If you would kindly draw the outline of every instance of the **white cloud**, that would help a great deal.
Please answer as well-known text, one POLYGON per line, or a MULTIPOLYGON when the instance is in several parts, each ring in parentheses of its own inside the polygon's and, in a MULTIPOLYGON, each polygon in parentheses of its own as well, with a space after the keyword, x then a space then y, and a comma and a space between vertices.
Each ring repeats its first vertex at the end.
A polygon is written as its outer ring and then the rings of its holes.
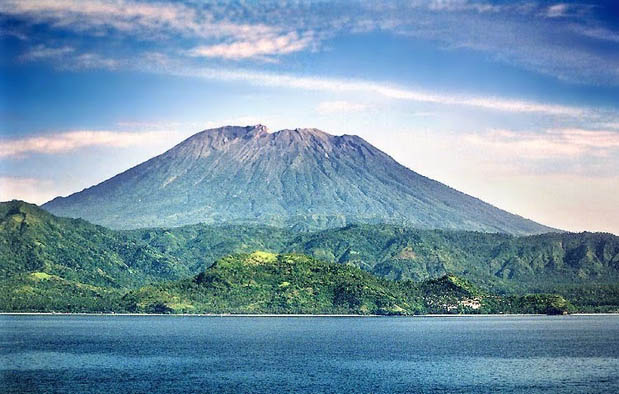
POLYGON ((587 37, 605 41, 609 41, 619 43, 619 33, 600 26, 594 27, 582 26, 578 25, 574 25, 573 28, 574 31, 587 37))
POLYGON ((99 36, 116 34, 121 36, 155 41, 162 52, 179 52, 179 38, 190 38, 192 48, 179 53, 211 58, 272 60, 276 56, 317 47, 320 42, 343 33, 381 31, 432 40, 448 48, 468 48, 489 53, 497 60, 572 82, 603 85, 619 83, 619 70, 616 66, 616 59, 608 52, 587 44, 577 38, 583 35, 616 42, 617 33, 603 28, 592 10, 596 9, 594 5, 558 3, 550 6, 533 2, 499 3, 458 0, 413 0, 403 3, 378 1, 331 5, 299 2, 282 7, 251 2, 231 4, 224 2, 218 4, 184 3, 167 1, 149 2, 130 0, 28 0, 0 0, 0 13, 27 20, 31 25, 44 23, 56 28, 99 36), (561 16, 577 17, 584 27, 574 30, 572 20, 564 20, 561 16))
POLYGON ((55 189, 53 182, 47 180, 24 177, 20 177, 0 176, 0 201, 6 201, 16 199, 32 203, 39 204, 43 203, 58 195, 58 190, 55 189))
POLYGON ((323 114, 339 113, 348 112, 353 112, 362 111, 368 108, 366 104, 350 102, 348 101, 339 100, 337 101, 325 101, 318 104, 316 108, 316 111, 323 114))
MULTIPOLYGON (((43 44, 39 44, 19 56, 19 61, 41 61, 52 60, 62 69, 89 69, 98 68, 112 70, 119 68, 123 64, 128 63, 119 59, 105 57, 97 53, 91 53, 89 52, 81 53, 74 48, 69 46, 55 47, 49 47, 43 44)), ((158 59, 156 54, 146 53, 144 56, 145 60, 156 62, 158 59)))
POLYGON ((0 5, 0 9, 4 14, 19 15, 25 15, 42 22, 48 22, 60 27, 70 27, 82 30, 90 28, 107 26, 122 30, 128 30, 140 27, 149 27, 167 25, 173 28, 178 28, 182 22, 189 22, 194 15, 194 11, 179 4, 156 4, 139 3, 131 1, 111 1, 91 0, 86 2, 78 0, 31 0, 27 1, 15 0, 6 0, 0 5))
POLYGON ((189 127, 194 128, 199 127, 198 123, 192 122, 168 121, 159 122, 151 121, 146 121, 127 120, 123 121, 116 122, 116 124, 119 128, 137 130, 135 129, 148 131, 159 130, 163 131, 168 130, 175 130, 189 127))
MULTIPOLYGON (((583 117, 601 113, 605 110, 533 101, 492 96, 478 96, 448 92, 437 93, 419 89, 407 88, 382 82, 348 79, 340 79, 272 73, 243 69, 229 69, 188 66, 181 60, 171 58, 164 54, 155 52, 149 52, 131 59, 119 58, 107 58, 91 53, 80 54, 68 53, 57 67, 71 69, 96 68, 112 70, 123 68, 139 71, 223 81, 241 81, 260 86, 276 87, 340 93, 353 92, 360 92, 385 98, 443 105, 452 105, 474 107, 487 110, 517 113, 529 113, 556 116, 583 117)), ((240 58, 253 56, 267 58, 267 52, 278 52, 272 46, 251 49, 243 45, 236 48, 229 47, 216 49, 211 47, 195 48, 190 54, 194 56, 218 56, 226 58, 240 58)), ((301 48, 293 44, 286 49, 280 47, 279 54, 301 48)), ((614 119, 615 112, 606 110, 614 119)), ((326 107, 319 110, 329 111, 326 107)))
POLYGON ((592 130, 576 129, 562 129, 549 132, 558 136, 567 143, 588 148, 605 150, 610 149, 615 149, 619 148, 619 132, 615 131, 592 130))
POLYGON ((63 56, 74 52, 76 50, 73 48, 68 46, 56 47, 58 48, 51 47, 41 44, 39 44, 29 50, 20 56, 20 60, 25 61, 35 61, 44 59, 57 58, 63 57, 63 56))
POLYGON ((120 63, 117 59, 107 58, 95 53, 84 53, 77 56, 73 59, 73 66, 79 69, 101 68, 113 70, 119 67, 120 63))
POLYGON ((619 132, 613 131, 574 129, 557 129, 543 132, 520 132, 508 130, 495 130, 485 133, 469 134, 462 137, 467 143, 480 147, 488 153, 492 152, 499 155, 532 159, 543 159, 581 156, 579 155, 602 156, 608 155, 612 151, 619 151, 619 132))
MULTIPOLYGON (((601 85, 619 85, 619 70, 616 57, 613 53, 582 40, 582 35, 613 41, 615 35, 608 35, 609 31, 599 27, 603 22, 597 18, 592 5, 574 3, 569 5, 555 4, 555 8, 532 4, 529 8, 505 4, 497 14, 479 13, 435 13, 431 15, 423 14, 415 18, 421 22, 413 25, 408 23, 397 15, 388 23, 395 26, 389 30, 402 35, 440 42, 448 49, 460 49, 465 48, 487 53, 496 61, 509 64, 573 83, 601 85), (592 28, 574 28, 574 20, 592 28), (549 19, 548 14, 555 17, 549 19)), ((369 30, 375 30, 383 27, 374 23, 369 30)), ((596 7, 603 11, 604 7, 596 7)))
POLYGON ((194 56, 217 57, 232 59, 247 58, 262 55, 273 55, 290 53, 306 48, 314 38, 309 32, 300 35, 292 28, 286 31, 281 28, 267 25, 263 23, 237 23, 217 17, 200 7, 172 2, 160 2, 150 3, 128 0, 111 1, 107 0, 58 0, 54 1, 44 0, 7 0, 0 4, 0 13, 16 16, 26 17, 38 23, 48 23, 57 28, 69 29, 79 32, 89 31, 96 35, 107 34, 110 29, 122 34, 139 35, 143 38, 156 40, 162 37, 172 37, 180 35, 209 40, 224 40, 224 42, 195 47, 190 53, 194 56))
MULTIPOLYGON (((188 66, 182 60, 171 58, 164 54, 156 52, 149 52, 133 58, 107 58, 91 53, 79 54, 67 51, 59 63, 57 67, 71 69, 98 68, 112 70, 123 68, 139 71, 200 78, 221 81, 243 81, 254 85, 339 93, 358 92, 390 99, 404 100, 441 105, 452 105, 474 107, 487 110, 517 113, 527 113, 557 116, 577 117, 598 115, 605 113, 613 118, 617 115, 612 111, 599 108, 576 107, 551 103, 492 96, 478 96, 448 92, 432 92, 425 90, 401 87, 393 84, 373 81, 279 74, 245 69, 228 69, 188 66)), ((223 46, 216 50, 212 47, 194 48, 192 56, 214 56, 240 58, 253 56, 267 58, 267 53, 291 51, 299 49, 301 44, 295 44, 287 40, 291 47, 280 46, 278 50, 271 46, 251 48, 244 45, 235 48, 223 46)), ((323 113, 330 110, 325 105, 319 109, 323 113)))
POLYGON ((194 9, 179 3, 146 3, 127 0, 110 1, 102 0, 91 0, 87 1, 75 0, 31 0, 27 1, 15 0, 5 0, 0 6, 0 12, 11 15, 25 15, 39 22, 49 23, 57 27, 68 28, 80 31, 95 29, 112 28, 120 31, 161 30, 167 29, 182 32, 199 32, 201 27, 206 27, 211 25, 200 26, 196 24, 197 13, 194 9))
POLYGON ((0 37, 4 36, 8 36, 16 38, 22 41, 26 41, 30 38, 25 34, 14 28, 9 28, 5 26, 1 26, 0 29, 0 37))
POLYGON ((566 14, 569 8, 569 5, 564 3, 560 3, 548 7, 546 10, 546 16, 550 18, 556 18, 566 16, 566 14))
POLYGON ((599 125, 600 127, 605 128, 612 129, 618 131, 619 131, 619 122, 600 122, 599 125))
POLYGON ((165 131, 137 132, 111 131, 100 131, 82 130, 80 131, 71 131, 41 136, 28 137, 0 140, 0 158, 22 157, 31 154, 39 153, 44 154, 53 154, 64 153, 87 147, 101 146, 106 147, 124 147, 157 143, 170 137, 170 133, 165 131))
POLYGON ((347 80, 311 77, 304 77, 285 74, 274 74, 251 71, 211 69, 202 69, 166 70, 166 72, 179 75, 199 77, 207 79, 235 81, 245 81, 256 85, 309 90, 337 92, 359 92, 394 99, 446 105, 457 105, 470 106, 484 109, 520 113, 539 113, 548 115, 577 116, 584 115, 588 110, 580 108, 553 104, 493 97, 481 97, 451 94, 439 94, 418 90, 402 88, 375 82, 356 80, 347 80))
POLYGON ((292 32, 287 34, 281 35, 258 37, 254 39, 245 40, 206 46, 199 46, 192 49, 187 52, 188 55, 194 57, 208 57, 230 59, 236 60, 250 58, 258 58, 270 55, 282 55, 303 50, 311 44, 313 39, 310 33, 300 38, 296 32, 292 32))
POLYGON ((468 0, 432 0, 430 1, 424 0, 419 2, 414 2, 412 3, 423 8, 424 6, 433 11, 447 11, 451 12, 464 11, 488 12, 501 10, 501 6, 480 2, 472 2, 468 0))

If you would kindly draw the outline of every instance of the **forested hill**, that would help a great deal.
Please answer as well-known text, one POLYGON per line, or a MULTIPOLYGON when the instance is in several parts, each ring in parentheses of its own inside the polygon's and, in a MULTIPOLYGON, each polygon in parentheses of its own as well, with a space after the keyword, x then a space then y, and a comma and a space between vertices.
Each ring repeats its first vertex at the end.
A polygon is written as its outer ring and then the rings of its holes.
POLYGON ((156 281, 186 277, 192 273, 185 264, 174 257, 164 253, 132 236, 89 223, 83 220, 56 217, 34 205, 18 201, 0 203, 0 280, 6 280, 21 275, 39 272, 60 277, 66 280, 92 285, 116 288, 133 287, 156 281))
POLYGON ((193 278, 146 287, 129 293, 122 298, 122 303, 127 310, 134 312, 172 313, 176 312, 201 313, 350 314, 407 315, 426 313, 541 313, 556 314, 574 310, 573 306, 560 296, 544 295, 531 296, 499 297, 483 292, 468 282, 452 275, 422 282, 395 282, 379 278, 352 266, 324 262, 299 254, 280 255, 258 251, 250 254, 228 256, 219 260, 206 270, 193 278))
POLYGON ((424 279, 451 273, 463 275, 480 284, 492 287, 503 286, 529 291, 538 286, 563 283, 614 282, 619 280, 619 237, 606 233, 552 233, 523 237, 514 237, 510 235, 436 230, 428 231, 388 225, 360 225, 296 236, 287 248, 293 251, 300 251, 328 261, 336 261, 342 263, 352 263, 378 275, 394 279, 424 279))
POLYGON ((231 225, 217 226, 200 224, 176 228, 115 231, 77 219, 58 218, 33 205, 17 201, 0 204, 0 287, 9 292, 19 289, 26 292, 24 297, 34 297, 37 289, 49 278, 63 283, 65 293, 87 291, 98 292, 134 289, 146 284, 187 278, 203 271, 219 258, 231 254, 262 250, 275 253, 302 253, 326 262, 353 265, 386 279, 420 281, 454 274, 467 280, 485 290, 500 294, 522 294, 531 292, 560 293, 579 305, 586 305, 587 310, 608 310, 619 304, 619 237, 602 233, 554 233, 523 237, 487 233, 414 229, 392 225, 356 225, 310 233, 301 233, 272 227, 231 225))
POLYGON ((438 277, 450 273, 460 275, 483 287, 503 292, 518 291, 536 291, 561 284, 614 283, 619 281, 619 237, 605 233, 553 233, 524 237, 476 232, 423 230, 393 225, 356 225, 310 233, 298 233, 270 227, 193 225, 179 228, 134 230, 128 233, 160 251, 183 261, 199 262, 199 267, 206 267, 219 257, 231 253, 246 253, 256 250, 280 251, 307 254, 324 261, 355 265, 378 276, 396 280, 408 279, 421 280, 438 277))

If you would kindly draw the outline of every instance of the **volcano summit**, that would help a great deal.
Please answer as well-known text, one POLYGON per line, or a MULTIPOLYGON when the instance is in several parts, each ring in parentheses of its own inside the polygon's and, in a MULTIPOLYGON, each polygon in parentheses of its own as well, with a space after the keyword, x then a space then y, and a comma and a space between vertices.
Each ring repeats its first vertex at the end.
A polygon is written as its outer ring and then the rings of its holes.
POLYGON ((262 125, 244 127, 228 126, 199 132, 164 153, 94 186, 66 197, 58 197, 42 206, 55 215, 81 218, 116 229, 162 226, 177 226, 196 223, 247 223, 313 229, 341 226, 351 223, 371 223, 380 222, 404 224, 416 227, 530 234, 546 232, 552 229, 502 210, 408 169, 358 136, 349 135, 335 136, 316 129, 283 130, 271 133, 262 125))

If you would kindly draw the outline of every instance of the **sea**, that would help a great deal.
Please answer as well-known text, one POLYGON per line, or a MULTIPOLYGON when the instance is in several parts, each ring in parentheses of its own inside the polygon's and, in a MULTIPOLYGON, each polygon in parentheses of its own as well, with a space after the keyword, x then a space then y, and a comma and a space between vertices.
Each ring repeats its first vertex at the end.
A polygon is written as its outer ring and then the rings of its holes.
POLYGON ((577 316, 472 316, 446 317, 266 317, 70 315, 1 315, 0 320, 0 391, 6 393, 619 393, 619 316, 605 315, 577 316))

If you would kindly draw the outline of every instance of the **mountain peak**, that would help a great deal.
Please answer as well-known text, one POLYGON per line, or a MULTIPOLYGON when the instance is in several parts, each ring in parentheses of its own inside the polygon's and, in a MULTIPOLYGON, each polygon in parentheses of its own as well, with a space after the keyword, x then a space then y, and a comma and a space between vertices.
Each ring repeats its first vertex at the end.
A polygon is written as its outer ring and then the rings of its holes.
POLYGON ((526 234, 545 232, 552 229, 504 211, 414 172, 359 137, 349 135, 335 136, 313 128, 284 129, 270 134, 264 124, 249 126, 226 126, 197 133, 166 152, 93 187, 65 198, 57 198, 45 204, 45 208, 58 215, 82 217, 96 223, 118 228, 173 226, 202 222, 211 223, 253 223, 309 229, 343 226, 350 223, 394 223, 426 228, 438 228, 526 234))
POLYGON ((266 126, 259 124, 258 125, 240 126, 224 126, 222 127, 204 130, 192 136, 188 140, 195 137, 226 138, 230 139, 243 138, 252 138, 268 134, 268 130, 266 126))
POLYGON ((217 150, 228 149, 231 144, 233 144, 258 138, 269 134, 266 126, 259 124, 251 126, 226 126, 204 130, 193 135, 180 143, 164 154, 173 157, 185 156, 194 157, 201 157, 209 154, 210 151, 217 150))
POLYGON ((324 132, 318 129, 312 128, 296 128, 294 129, 284 129, 276 132, 273 134, 284 133, 295 134, 303 136, 315 136, 323 138, 328 137, 333 137, 333 135, 324 132))
POLYGON ((225 142, 233 140, 246 140, 269 136, 273 139, 277 139, 281 138, 286 139, 305 140, 313 138, 325 141, 337 137, 315 128, 306 128, 284 129, 270 133, 267 127, 261 124, 246 126, 225 126, 217 128, 209 129, 204 130, 195 134, 179 144, 192 143, 194 140, 202 142, 225 140, 225 142))

